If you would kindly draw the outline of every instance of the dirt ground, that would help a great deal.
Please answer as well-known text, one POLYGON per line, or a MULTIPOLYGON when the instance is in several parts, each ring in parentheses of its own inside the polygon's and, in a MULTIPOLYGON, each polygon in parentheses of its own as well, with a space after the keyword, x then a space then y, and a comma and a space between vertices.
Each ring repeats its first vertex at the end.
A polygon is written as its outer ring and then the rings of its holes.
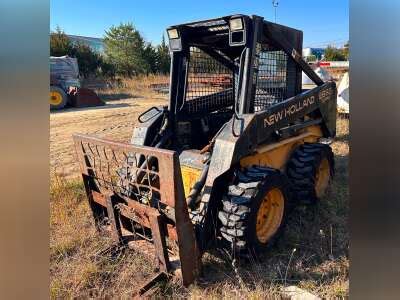
POLYGON ((50 170, 52 174, 56 174, 63 177, 72 178, 79 176, 79 167, 75 155, 72 137, 73 133, 83 133, 112 139, 116 141, 127 142, 130 140, 135 123, 139 114, 152 106, 167 105, 167 98, 161 95, 156 98, 131 98, 119 100, 108 101, 106 105, 97 107, 87 108, 68 108, 61 111, 50 112, 50 170))
MULTIPOLYGON (((92 216, 88 206, 73 146, 72 133, 90 134, 124 142, 129 141, 138 115, 151 106, 167 104, 166 96, 140 93, 130 95, 112 91, 113 100, 107 101, 107 106, 91 108, 72 108, 50 113, 50 162, 52 177, 50 193, 50 290, 52 299, 69 298, 131 298, 136 291, 138 283, 150 277, 153 271, 149 262, 136 253, 129 251, 108 254, 104 249, 110 249, 111 242, 107 237, 98 235, 94 228, 92 216)), ((326 299, 338 298, 342 299, 348 297, 348 271, 349 267, 348 250, 349 245, 348 222, 349 205, 348 198, 349 119, 337 119, 337 136, 332 146, 335 156, 335 166, 336 174, 329 192, 316 207, 297 207, 289 218, 283 234, 276 246, 266 253, 259 262, 243 263, 235 272, 230 261, 217 253, 207 253, 203 259, 204 274, 198 283, 187 289, 169 282, 162 288, 157 298, 204 299, 278 299, 279 291, 286 286, 295 285, 326 299)))

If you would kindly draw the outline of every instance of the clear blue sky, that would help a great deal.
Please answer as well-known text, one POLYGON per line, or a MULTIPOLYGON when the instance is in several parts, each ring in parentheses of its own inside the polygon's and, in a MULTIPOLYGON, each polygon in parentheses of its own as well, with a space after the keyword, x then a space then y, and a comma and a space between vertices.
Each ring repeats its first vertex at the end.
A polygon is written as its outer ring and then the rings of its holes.
MULTIPOLYGON (((50 0, 50 29, 54 30, 57 24, 68 34, 96 37, 103 37, 105 31, 112 25, 117 25, 123 22, 132 22, 137 29, 142 33, 146 40, 154 44, 159 43, 166 26, 238 13, 247 14, 256 14, 274 22, 274 11, 272 5, 272 0, 188 0, 106 0, 50 0)), ((277 22, 303 31, 304 47, 321 47, 331 44, 341 47, 349 38, 349 7, 348 0, 337 0, 333 1, 321 0, 279 0, 277 11, 277 22)))

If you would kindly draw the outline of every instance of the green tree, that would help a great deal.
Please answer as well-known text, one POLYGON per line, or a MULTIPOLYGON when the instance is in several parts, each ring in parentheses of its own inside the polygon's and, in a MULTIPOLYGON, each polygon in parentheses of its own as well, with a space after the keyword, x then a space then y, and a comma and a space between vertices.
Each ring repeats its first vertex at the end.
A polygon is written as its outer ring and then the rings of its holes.
POLYGON ((347 60, 345 54, 344 54, 342 49, 338 49, 338 48, 332 46, 328 46, 325 51, 324 58, 327 61, 343 61, 347 60))
POLYGON ((316 55, 313 55, 312 53, 312 55, 304 57, 305 61, 308 62, 313 62, 317 61, 317 59, 316 55))
POLYGON ((59 56, 70 55, 72 51, 73 47, 73 46, 69 38, 59 26, 57 26, 55 32, 51 32, 50 37, 50 55, 53 56, 59 56))
POLYGON ((148 42, 144 49, 143 55, 145 60, 149 66, 148 72, 153 73, 157 73, 158 69, 157 62, 157 53, 155 48, 149 43, 148 42))
POLYGON ((118 26, 112 26, 105 34, 104 40, 105 48, 105 53, 110 63, 114 65, 117 74, 131 77, 130 76, 150 72, 150 65, 145 58, 145 43, 143 38, 131 23, 122 23, 118 26))
POLYGON ((349 42, 348 40, 346 44, 345 43, 343 49, 343 53, 345 56, 347 61, 349 58, 349 42))
POLYGON ((57 26, 56 31, 50 34, 50 56, 62 56, 67 55, 71 57, 76 57, 78 61, 78 65, 80 74, 85 77, 92 73, 95 73, 99 66, 101 62, 100 55, 95 52, 88 46, 82 43, 73 43, 64 32, 61 28, 57 26))
POLYGON ((157 72, 164 74, 166 74, 170 72, 170 58, 169 49, 165 41, 164 35, 163 34, 161 44, 157 46, 156 51, 156 66, 157 72))
POLYGON ((76 57, 78 61, 79 68, 80 74, 84 76, 88 78, 89 74, 94 74, 100 65, 101 61, 100 60, 100 55, 95 52, 88 46, 82 43, 79 42, 74 45, 72 50, 71 52, 71 56, 76 57))
POLYGON ((114 78, 116 74, 115 66, 110 62, 109 61, 106 57, 100 56, 99 65, 99 73, 105 77, 112 78, 114 78))

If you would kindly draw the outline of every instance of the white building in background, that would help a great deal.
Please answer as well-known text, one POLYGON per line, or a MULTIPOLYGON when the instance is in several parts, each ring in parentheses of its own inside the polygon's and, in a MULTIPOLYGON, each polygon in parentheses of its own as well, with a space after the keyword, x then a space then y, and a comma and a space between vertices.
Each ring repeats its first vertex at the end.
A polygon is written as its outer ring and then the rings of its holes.
POLYGON ((337 94, 337 106, 338 110, 340 113, 349 114, 349 74, 347 71, 342 78, 342 79, 338 87, 337 94))
MULTIPOLYGON (((325 70, 326 69, 320 67, 316 67, 314 70, 315 73, 325 82, 333 79, 329 72, 325 70)), ((315 85, 313 81, 303 72, 302 73, 302 83, 303 87, 310 88, 314 87, 315 85)))
POLYGON ((306 61, 312 61, 324 59, 323 58, 325 52, 325 48, 314 48, 308 47, 303 49, 302 53, 303 59, 304 57, 306 61))
POLYGON ((73 43, 82 43, 88 46, 94 51, 100 53, 104 53, 104 46, 103 39, 99 38, 82 36, 74 35, 67 35, 68 37, 72 42, 73 43))

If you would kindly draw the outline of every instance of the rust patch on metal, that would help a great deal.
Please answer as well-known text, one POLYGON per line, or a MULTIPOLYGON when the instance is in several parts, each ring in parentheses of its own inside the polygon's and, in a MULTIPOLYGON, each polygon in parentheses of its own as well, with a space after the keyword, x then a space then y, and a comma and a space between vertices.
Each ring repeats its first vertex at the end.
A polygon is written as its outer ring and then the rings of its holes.
POLYGON ((185 199, 179 160, 176 152, 161 149, 115 142, 83 135, 74 135, 73 138, 83 177, 90 206, 96 220, 96 225, 106 223, 115 243, 124 243, 135 250, 143 253, 151 259, 155 260, 161 272, 180 275, 183 283, 186 286, 192 283, 200 272, 200 255, 185 199))

